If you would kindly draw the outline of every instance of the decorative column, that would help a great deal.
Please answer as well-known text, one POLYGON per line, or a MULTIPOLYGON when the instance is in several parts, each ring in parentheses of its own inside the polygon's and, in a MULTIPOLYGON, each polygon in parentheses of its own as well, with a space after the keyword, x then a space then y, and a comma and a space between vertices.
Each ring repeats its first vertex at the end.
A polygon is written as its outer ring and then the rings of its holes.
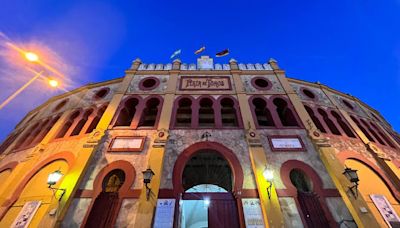
POLYGON ((267 164, 266 152, 265 152, 260 140, 260 137, 257 132, 252 115, 250 106, 248 102, 248 98, 244 90, 240 76, 241 72, 238 67, 236 60, 232 59, 230 61, 231 72, 235 86, 236 91, 241 113, 241 114, 246 131, 246 139, 248 146, 250 159, 255 179, 260 200, 261 208, 265 225, 269 227, 284 227, 284 221, 278 197, 276 192, 275 185, 272 186, 270 199, 268 196, 267 189, 269 184, 263 176, 263 172, 267 164))

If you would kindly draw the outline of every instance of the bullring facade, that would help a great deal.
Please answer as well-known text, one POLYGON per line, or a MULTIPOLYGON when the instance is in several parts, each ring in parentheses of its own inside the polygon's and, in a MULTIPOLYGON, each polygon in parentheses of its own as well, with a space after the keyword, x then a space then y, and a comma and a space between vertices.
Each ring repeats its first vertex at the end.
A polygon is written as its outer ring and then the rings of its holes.
POLYGON ((122 78, 85 86, 55 97, 29 113, 16 127, 0 147, 0 227, 23 225, 33 227, 273 227, 381 227, 398 225, 400 190, 400 137, 378 112, 356 98, 332 89, 319 83, 311 83, 287 77, 274 59, 264 64, 242 64, 233 59, 225 64, 214 64, 211 58, 203 56, 194 64, 183 64, 178 59, 169 64, 144 64, 137 58, 122 78), (343 174, 346 167, 357 171, 359 180, 357 187, 343 174), (48 175, 57 170, 64 175, 51 189, 47 183, 48 175), (146 170, 154 174, 151 180, 143 177, 146 170), (386 216, 382 209, 386 205, 392 216, 386 216), (263 175, 266 170, 272 175, 268 178, 263 175))

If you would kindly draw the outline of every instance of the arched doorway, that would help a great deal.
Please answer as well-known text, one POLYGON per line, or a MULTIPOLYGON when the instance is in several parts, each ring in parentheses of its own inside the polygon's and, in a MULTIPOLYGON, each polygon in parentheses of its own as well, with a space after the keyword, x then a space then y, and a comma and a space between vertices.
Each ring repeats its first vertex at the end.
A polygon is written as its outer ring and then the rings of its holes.
POLYGON ((309 228, 329 227, 329 223, 323 211, 324 211, 320 202, 319 196, 313 189, 313 184, 309 177, 300 169, 292 169, 289 174, 291 182, 297 189, 297 199, 299 203, 300 209, 309 228))
MULTIPOLYGON (((393 194, 392 190, 388 186, 386 180, 379 174, 375 171, 373 167, 360 160, 352 158, 349 158, 344 161, 344 164, 348 167, 357 170, 357 172, 359 179, 358 191, 360 195, 362 195, 372 213, 377 220, 381 227, 387 227, 385 220, 382 216, 377 207, 372 200, 371 195, 383 195, 394 210, 397 215, 400 215, 400 206, 399 202, 393 194)), ((399 226, 399 223, 394 223, 390 226, 395 227, 399 226)))
POLYGON ((118 214, 117 212, 119 205, 119 191, 121 187, 125 181, 125 174, 123 170, 119 169, 114 169, 107 174, 104 178, 102 184, 102 190, 96 198, 86 221, 85 227, 101 228, 104 227, 113 227, 115 222, 115 215, 118 214))
POLYGON ((193 145, 184 151, 177 159, 174 169, 174 191, 179 201, 175 224, 179 227, 185 228, 204 227, 212 228, 215 227, 221 228, 222 227, 240 227, 243 222, 241 218, 241 199, 235 196, 235 192, 240 191, 243 181, 243 173, 239 162, 234 154, 225 147, 220 144, 211 142, 201 142, 193 145))

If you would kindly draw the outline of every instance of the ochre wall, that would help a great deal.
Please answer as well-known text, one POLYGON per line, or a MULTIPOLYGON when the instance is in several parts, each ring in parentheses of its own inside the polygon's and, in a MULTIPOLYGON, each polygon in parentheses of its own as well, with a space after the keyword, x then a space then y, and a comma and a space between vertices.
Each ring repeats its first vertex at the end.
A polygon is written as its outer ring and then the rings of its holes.
POLYGON ((400 207, 399 202, 395 199, 387 186, 383 180, 372 170, 367 166, 361 162, 357 160, 352 159, 348 159, 344 162, 346 166, 353 169, 358 170, 357 173, 360 179, 358 188, 360 193, 365 200, 369 208, 374 215, 381 227, 386 227, 386 223, 382 217, 380 213, 370 198, 370 194, 380 194, 385 196, 399 216, 400 214, 400 207))

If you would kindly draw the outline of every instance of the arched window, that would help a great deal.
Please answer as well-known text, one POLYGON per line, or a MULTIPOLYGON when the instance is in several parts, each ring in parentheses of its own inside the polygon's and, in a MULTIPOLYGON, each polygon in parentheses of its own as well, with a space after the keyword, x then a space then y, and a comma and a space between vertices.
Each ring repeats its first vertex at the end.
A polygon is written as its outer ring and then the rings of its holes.
POLYGON ((388 145, 394 148, 394 146, 390 139, 373 123, 371 121, 370 124, 378 133, 385 141, 388 145))
POLYGON ((72 136, 79 135, 82 129, 85 125, 89 117, 93 112, 93 109, 90 109, 86 111, 77 124, 72 132, 70 136, 72 136))
POLYGON ((354 116, 350 116, 353 121, 355 122, 358 127, 368 139, 370 141, 375 142, 375 141, 367 131, 354 116))
POLYGON ((252 101, 254 108, 254 110, 253 110, 257 120, 258 126, 275 126, 272 116, 269 109, 267 108, 267 104, 265 100, 261 98, 256 98, 252 100, 252 101))
POLYGON ((131 123, 134 117, 136 112, 136 108, 139 102, 140 101, 136 98, 131 98, 126 101, 125 102, 123 108, 120 110, 115 126, 130 126, 131 123))
POLYGON ((202 98, 199 103, 200 103, 199 114, 199 127, 214 127, 215 124, 214 119, 215 121, 213 106, 213 101, 209 98, 202 98))
POLYGON ((347 124, 347 123, 344 122, 341 117, 337 112, 333 111, 331 111, 331 114, 336 118, 337 122, 343 130, 348 137, 356 138, 355 137, 355 136, 351 129, 350 128, 347 124))
POLYGON ((48 133, 52 128, 56 122, 57 122, 60 117, 61 116, 57 116, 51 120, 45 127, 44 125, 44 129, 39 133, 34 141, 34 143, 39 143, 48 133))
POLYGON ((368 130, 380 144, 385 145, 386 145, 383 141, 378 135, 375 131, 375 130, 371 128, 371 127, 365 120, 361 119, 360 118, 361 123, 366 127, 367 127, 368 130))
POLYGON ((45 129, 45 127, 50 121, 50 119, 46 119, 46 120, 42 122, 31 132, 29 136, 25 141, 23 145, 23 147, 32 145, 36 142, 38 142, 34 139, 40 134, 41 131, 45 129))
POLYGON ((156 122, 159 110, 160 100, 157 98, 150 98, 146 103, 146 105, 142 113, 140 123, 139 121, 138 127, 155 127, 156 122))
POLYGON ((179 100, 176 115, 176 119, 175 126, 178 127, 189 127, 191 126, 192 112, 192 101, 188 98, 183 98, 179 100))
POLYGON ((14 134, 10 134, 4 141, 1 145, 0 148, 0 155, 12 144, 18 135, 18 133, 12 133, 14 134))
POLYGON ((71 127, 75 120, 80 114, 80 113, 81 112, 78 111, 74 112, 64 124, 59 132, 56 137, 57 138, 61 138, 65 136, 65 135, 68 131, 70 127, 71 127))
POLYGON ((39 127, 39 123, 37 123, 31 127, 27 129, 25 129, 23 136, 19 139, 16 145, 15 149, 19 149, 24 147, 25 145, 26 147, 26 142, 33 131, 39 127))
POLYGON ((331 133, 337 135, 341 135, 340 131, 338 129, 335 125, 333 121, 330 119, 328 115, 323 109, 319 108, 318 111, 323 118, 331 133))
POLYGON ((91 133, 97 126, 107 107, 107 105, 104 105, 103 107, 98 110, 96 115, 93 119, 86 131, 85 133, 88 134, 86 133, 91 133))
POLYGON ((292 183, 296 188, 298 191, 303 192, 311 192, 313 187, 310 179, 302 170, 298 169, 292 169, 290 172, 289 176, 292 183))
POLYGON ((313 122, 318 129, 320 131, 324 133, 326 133, 326 130, 325 129, 319 120, 317 116, 316 117, 313 111, 310 107, 306 106, 304 106, 306 110, 310 116, 313 122))
POLYGON ((288 104, 284 99, 280 98, 275 98, 273 101, 276 107, 276 112, 277 112, 283 126, 299 126, 294 115, 292 111, 288 106, 288 104))
POLYGON ((238 120, 234 102, 231 98, 224 98, 220 101, 221 109, 221 114, 222 126, 225 127, 237 127, 238 125, 238 120))

